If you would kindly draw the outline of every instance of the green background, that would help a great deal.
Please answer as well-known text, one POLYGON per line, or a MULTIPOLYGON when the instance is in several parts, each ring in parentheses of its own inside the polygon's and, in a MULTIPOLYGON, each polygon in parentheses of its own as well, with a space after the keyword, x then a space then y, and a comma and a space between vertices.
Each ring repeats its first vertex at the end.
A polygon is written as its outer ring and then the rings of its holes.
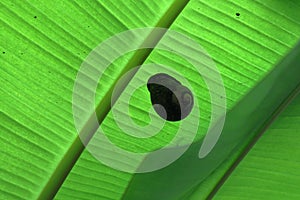
MULTIPOLYGON (((164 0, 156 1, 62 1, 11 1, 5 0, 0 2, 0 36, 1 40, 0 69, 1 96, 0 109, 1 126, 0 133, 0 199, 21 199, 52 198, 55 194, 58 199, 202 199, 216 195, 216 199, 282 198, 295 199, 299 198, 299 143, 297 139, 300 132, 299 121, 299 97, 295 100, 270 127, 268 126, 297 92, 300 80, 299 53, 300 24, 299 1, 262 0, 224 1, 193 0, 189 1, 164 0), (72 111, 72 93, 75 78, 82 62, 95 47, 106 39, 122 31, 143 27, 165 27, 182 33, 195 40, 210 54, 222 76, 225 85, 228 114, 223 135, 219 145, 206 160, 200 160, 196 157, 209 123, 211 105, 209 101, 209 93, 203 80, 199 80, 193 67, 186 61, 171 53, 158 50, 134 52, 127 54, 115 62, 99 84, 96 97, 96 106, 106 105, 109 99, 107 95, 119 77, 129 69, 143 63, 159 63, 170 66, 174 69, 184 69, 185 78, 196 88, 202 89, 196 96, 201 110, 200 125, 195 142, 182 158, 166 168, 152 173, 144 174, 133 174, 121 172, 101 164, 87 150, 83 150, 74 125, 72 111), (232 168, 256 135, 260 135, 265 129, 269 129, 236 168, 232 168)), ((108 114, 98 112, 103 119, 101 126, 109 135, 116 145, 136 151, 148 151, 165 145, 174 135, 180 123, 168 123, 158 136, 139 144, 138 140, 126 137, 113 121, 112 115, 108 109, 108 114)), ((131 115, 136 122, 145 124, 150 101, 146 88, 142 88, 139 92, 135 93, 130 102, 131 115)), ((180 41, 174 41, 173 45, 180 45, 180 41)))

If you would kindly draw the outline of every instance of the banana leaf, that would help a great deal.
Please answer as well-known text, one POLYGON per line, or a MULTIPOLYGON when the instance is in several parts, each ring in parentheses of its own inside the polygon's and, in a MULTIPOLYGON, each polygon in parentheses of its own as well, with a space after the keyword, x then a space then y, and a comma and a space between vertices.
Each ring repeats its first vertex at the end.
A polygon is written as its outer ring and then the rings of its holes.
MULTIPOLYGON (((0 198, 46 199, 54 197, 60 199, 171 199, 207 198, 226 173, 270 120, 299 84, 299 45, 300 31, 298 10, 300 6, 297 1, 218 1, 192 0, 188 1, 108 1, 61 1, 44 2, 38 1, 1 1, 1 47, 3 51, 0 62, 1 70, 1 108, 1 118, 3 122, 1 126, 1 179, 0 198), (110 37, 123 31, 142 27, 163 27, 184 35, 201 45, 211 59, 201 56, 190 59, 204 65, 213 61, 222 78, 226 95, 211 93, 208 82, 214 82, 213 77, 201 77, 187 58, 195 51, 183 41, 162 32, 156 34, 150 31, 139 36, 136 45, 155 45, 154 49, 139 50, 130 52, 112 63, 101 79, 96 90, 95 105, 100 128, 87 126, 88 139, 78 136, 73 119, 72 101, 74 82, 82 64, 91 54, 97 45, 110 37), (146 84, 155 67, 153 62, 182 74, 172 74, 182 83, 189 82, 197 107, 186 119, 175 122, 165 121, 162 129, 153 125, 145 135, 145 139, 136 138, 121 129, 120 125, 133 133, 136 127, 128 126, 126 119, 130 116, 134 123, 142 127, 151 124, 153 119, 161 120, 152 107, 151 97, 146 84), (99 137, 105 134, 114 145, 131 152, 148 152, 157 150, 169 144, 176 135, 182 123, 188 124, 183 128, 184 135, 169 151, 184 148, 186 153, 166 167, 146 173, 137 173, 119 170, 104 164, 93 154, 93 150, 98 151, 98 156, 104 156, 107 161, 111 161, 123 169, 128 165, 139 170, 152 163, 150 157, 133 160, 126 158, 118 160, 111 148, 104 146, 98 149, 99 137), (218 141, 210 152, 201 152, 200 147, 216 125, 209 121, 214 118, 214 104, 209 100, 217 95, 222 103, 225 99, 227 115, 222 133, 218 141), (118 81, 127 76, 114 105, 110 107, 111 98, 118 81), (127 111, 122 105, 126 105, 126 94, 131 94, 130 88, 135 86, 136 82, 144 82, 143 86, 136 90, 130 98, 127 111), (199 126, 196 131, 192 131, 195 119, 199 119, 199 126), (114 110, 121 116, 119 125, 115 120, 114 110), (146 136, 159 129, 159 133, 148 138, 146 136), (175 54, 179 51, 184 51, 185 58, 175 54), (128 76, 128 70, 137 69, 128 76), (149 117, 149 109, 154 117, 149 117)), ((222 120, 226 116, 217 116, 222 120)))

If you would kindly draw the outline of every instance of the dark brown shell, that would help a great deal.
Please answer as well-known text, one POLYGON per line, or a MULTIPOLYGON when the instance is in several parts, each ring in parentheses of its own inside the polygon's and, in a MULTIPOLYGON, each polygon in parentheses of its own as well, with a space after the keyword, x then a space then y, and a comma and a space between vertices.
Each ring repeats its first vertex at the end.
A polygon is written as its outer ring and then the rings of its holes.
POLYGON ((184 86, 178 81, 174 78, 164 73, 160 73, 153 76, 148 80, 147 87, 150 93, 152 105, 159 116, 169 121, 178 121, 183 119, 187 117, 191 111, 194 103, 193 96, 192 92, 188 88, 184 86), (164 107, 165 111, 161 108, 164 107))

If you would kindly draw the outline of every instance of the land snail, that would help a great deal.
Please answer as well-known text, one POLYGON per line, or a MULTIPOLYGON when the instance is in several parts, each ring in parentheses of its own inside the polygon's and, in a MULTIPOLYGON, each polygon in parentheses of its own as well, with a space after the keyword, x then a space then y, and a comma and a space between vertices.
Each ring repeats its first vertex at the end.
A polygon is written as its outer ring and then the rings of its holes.
POLYGON ((192 109, 194 104, 193 95, 191 91, 186 87, 182 85, 179 81, 172 77, 168 75, 163 73, 159 73, 154 75, 149 78, 147 85, 148 91, 150 92, 151 102, 155 111, 159 116, 168 121, 178 121, 182 120, 187 117, 190 113, 192 109))

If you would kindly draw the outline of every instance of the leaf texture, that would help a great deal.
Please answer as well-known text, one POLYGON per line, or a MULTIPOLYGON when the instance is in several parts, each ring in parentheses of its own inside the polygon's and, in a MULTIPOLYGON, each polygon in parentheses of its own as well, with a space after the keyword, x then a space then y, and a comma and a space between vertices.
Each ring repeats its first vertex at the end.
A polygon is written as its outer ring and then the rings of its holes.
POLYGON ((266 197, 272 197, 272 199, 299 199, 300 194, 299 191, 300 173, 299 158, 300 152, 299 152, 300 114, 300 97, 299 94, 276 120, 263 135, 229 177, 215 196, 215 199, 262 199, 266 197))
MULTIPOLYGON (((56 199, 175 199, 188 197, 197 186, 207 192, 200 197, 204 198, 218 182, 255 134, 254 130, 262 126, 279 104, 283 102, 297 83, 297 69, 294 65, 288 73, 288 66, 294 63, 293 59, 279 63, 296 44, 300 37, 298 2, 291 0, 287 2, 275 1, 219 1, 191 0, 185 7, 185 1, 166 0, 162 1, 37 1, 4 1, 0 2, 1 44, 2 53, 0 58, 1 74, 1 96, 0 116, 1 120, 0 199, 39 199, 52 198, 59 188, 56 199), (195 142, 182 158, 166 168, 158 171, 145 174, 125 173, 103 165, 86 150, 81 154, 81 144, 74 126, 72 111, 72 99, 73 85, 81 63, 93 48, 106 39, 117 33, 134 28, 157 26, 166 27, 171 25, 170 29, 185 34, 196 41, 207 50, 214 61, 223 78, 227 96, 228 121, 225 125, 225 135, 220 142, 229 142, 229 148, 219 155, 221 145, 217 147, 212 156, 201 161, 197 157, 197 153, 209 126, 211 111, 210 95, 203 79, 199 78, 193 66, 185 60, 168 52, 154 49, 150 55, 130 53, 112 64, 99 85, 95 99, 99 107, 108 102, 107 95, 116 81, 132 63, 139 64, 161 63, 182 72, 195 90, 195 96, 199 102, 201 112, 200 125, 195 142), (258 109, 265 109, 245 127, 246 116, 258 109), (272 95, 262 92, 267 89, 270 93, 275 90, 271 83, 275 80, 283 81, 282 87, 272 95), (60 187, 75 161, 76 163, 60 189, 60 187), (289 78, 277 77, 281 72, 290 76, 289 78), (229 132, 242 132, 228 138, 229 132), (260 107, 261 103, 270 103, 270 106, 260 107), (176 16, 184 5, 184 10, 176 16), (243 116, 238 110, 245 111, 243 116)), ((107 116, 100 113, 103 118, 101 128, 117 146, 136 152, 146 152, 163 147, 173 138, 180 124, 167 122, 158 135, 142 141, 126 135, 114 121, 114 117, 110 111, 107 116)), ((146 88, 142 87, 134 93, 130 101, 130 115, 136 124, 144 125, 150 123, 148 112, 152 105, 146 88)), ((182 42, 164 36, 157 45, 176 46, 186 48, 182 42)), ((135 80, 146 81, 140 71, 148 71, 146 65, 141 67, 124 92, 126 95, 135 80)), ((121 94, 115 107, 124 116, 128 115, 117 104, 125 101, 121 94)), ((190 131, 187 127, 186 134, 179 146, 185 144, 190 138, 190 131)), ((109 157, 111 149, 103 146, 103 153, 109 157)), ((89 145, 97 144, 97 137, 93 137, 89 145)), ((226 184, 223 194, 226 198, 226 184)), ((142 164, 146 160, 137 160, 142 164)))
MULTIPOLYGON (((52 184, 48 182, 55 171, 61 171, 61 175, 66 174, 69 168, 57 169, 62 160, 69 160, 64 156, 71 148, 77 137, 77 132, 74 127, 72 111, 72 92, 75 78, 78 70, 83 60, 91 50, 101 42, 114 34, 130 29, 147 26, 156 26, 168 8, 172 5, 173 1, 153 1, 149 2, 139 1, 89 1, 85 3, 78 1, 18 1, 1 1, 0 5, 1 27, 1 56, 0 60, 1 72, 1 122, 1 156, 0 160, 1 178, 0 199, 14 198, 35 199, 40 196, 45 187, 52 184)), ((97 92, 97 98, 102 98, 117 75, 117 71, 113 74, 107 74, 105 79, 110 80, 97 92)), ((132 54, 117 62, 115 69, 121 70, 132 54)), ((55 191, 44 191, 43 193, 52 193, 55 191)))
MULTIPOLYGON (((245 1, 238 3, 232 1, 224 2, 190 1, 172 25, 171 29, 184 33, 201 44, 208 52, 217 64, 224 81, 227 95, 228 111, 232 113, 227 124, 227 132, 234 131, 244 131, 234 136, 226 152, 242 151, 242 147, 254 136, 246 133, 252 132, 262 125, 296 85, 298 79, 294 75, 292 86, 287 86, 288 90, 271 97, 275 99, 279 96, 278 101, 272 101, 266 96, 277 88, 270 86, 271 77, 280 72, 274 68, 282 58, 289 52, 299 39, 300 32, 297 20, 298 16, 291 6, 298 7, 297 3, 290 2, 290 4, 280 6, 276 4, 269 7, 262 1, 245 1), (265 113, 258 117, 259 121, 253 120, 248 128, 243 129, 251 112, 258 111, 261 103, 267 104, 270 100, 274 105, 265 109, 265 113), (230 125, 235 120, 239 127, 231 130, 230 125), (270 77, 268 83, 262 82, 266 77, 270 77), (276 21, 285 23, 277 23, 270 21, 270 17, 276 21), (250 107, 247 112, 243 113, 243 109, 247 110, 246 107, 250 107), (240 141, 244 145, 237 145, 240 141), (240 16, 235 16, 238 11, 240 16)), ((197 161, 196 154, 199 147, 199 141, 191 149, 183 158, 170 166, 160 171, 147 174, 131 174, 122 173, 131 179, 126 189, 120 188, 120 199, 155 199, 159 198, 168 199, 174 199, 186 196, 194 186, 205 180, 209 174, 215 173, 216 167, 221 164, 228 155, 220 155, 215 157, 220 159, 214 162, 207 161, 204 169, 201 161, 197 161), (207 167, 211 164, 211 169, 207 167)), ((56 197, 61 200, 67 197, 83 197, 87 195, 101 197, 103 187, 105 187, 106 167, 93 158, 88 152, 84 151, 56 197), (93 185, 102 186, 101 189, 93 185), (88 167, 93 163, 93 167, 88 167)), ((184 69, 185 76, 195 88, 202 88, 197 92, 197 97, 201 103, 201 123, 196 140, 202 141, 208 127, 208 119, 210 115, 210 103, 206 100, 210 97, 203 81, 198 79, 196 73, 191 65, 183 59, 175 56, 169 52, 165 52, 155 49, 144 63, 158 63, 170 66, 179 71, 184 69)), ((159 135, 151 140, 143 142, 124 136, 124 132, 115 123, 111 112, 101 125, 104 132, 108 133, 113 143, 127 149, 135 151, 144 151, 156 149, 164 145, 174 135, 166 133, 173 133, 178 128, 178 124, 167 124, 159 135)), ((133 110, 132 118, 138 123, 144 119, 150 106, 147 94, 144 90, 132 96, 140 101, 132 101, 129 108, 133 110)), ((220 168, 220 172, 216 178, 207 184, 212 188, 227 170, 220 168)), ((231 165, 236 158, 233 153, 228 159, 231 165)), ((178 41, 171 41, 172 44, 183 45, 178 41)), ((113 190, 113 186, 108 186, 106 190, 113 190)), ((120 173, 111 169, 111 173, 120 173)), ((137 74, 136 79, 143 78, 137 74)), ((290 63, 285 63, 286 69, 290 63)))

